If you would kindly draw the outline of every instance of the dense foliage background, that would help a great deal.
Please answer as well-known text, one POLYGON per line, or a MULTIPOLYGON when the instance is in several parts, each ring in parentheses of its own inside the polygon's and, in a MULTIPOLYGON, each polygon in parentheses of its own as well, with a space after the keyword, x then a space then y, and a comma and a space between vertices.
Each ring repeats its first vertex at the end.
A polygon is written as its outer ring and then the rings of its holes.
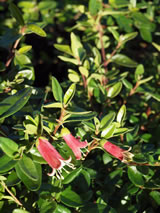
POLYGON ((117 213, 125 212, 138 213, 152 213, 160 211, 160 142, 159 138, 160 126, 160 87, 160 30, 160 0, 147 1, 141 0, 83 0, 79 1, 69 0, 58 1, 54 0, 7 0, 0 0, 0 7, 0 143, 0 212, 11 213, 25 213, 29 212, 52 213, 117 213), (52 177, 47 175, 52 170, 38 150, 40 137, 45 137, 65 160, 71 157, 72 168, 66 166, 60 170, 56 170, 56 174, 52 177), (79 160, 74 154, 74 150, 66 143, 62 133, 63 127, 68 128, 74 138, 88 142, 88 147, 81 149, 83 157, 79 160), (103 144, 108 141, 121 148, 126 159, 119 159, 114 151, 108 152, 103 144))

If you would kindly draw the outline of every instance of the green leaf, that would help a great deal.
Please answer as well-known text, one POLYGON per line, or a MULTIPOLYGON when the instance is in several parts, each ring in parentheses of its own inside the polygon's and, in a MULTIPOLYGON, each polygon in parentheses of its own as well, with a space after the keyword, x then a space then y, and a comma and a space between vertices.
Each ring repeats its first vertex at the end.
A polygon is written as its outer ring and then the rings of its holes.
POLYGON ((65 57, 66 56, 58 56, 58 58, 59 58, 63 61, 72 63, 76 65, 80 64, 79 63, 77 59, 65 57))
POLYGON ((28 211, 20 209, 14 209, 12 213, 30 213, 28 211))
POLYGON ((30 151, 30 152, 32 156, 33 161, 34 161, 41 164, 47 164, 47 163, 37 149, 38 148, 33 147, 30 151))
POLYGON ((144 72, 144 66, 141 64, 139 64, 136 69, 135 74, 135 80, 138 81, 141 79, 144 72))
POLYGON ((46 108, 62 108, 63 107, 62 103, 58 102, 52 102, 54 103, 49 103, 44 105, 43 107, 46 108))
POLYGON ((100 128, 103 129, 111 124, 115 118, 115 114, 116 116, 115 112, 112 112, 103 117, 100 124, 100 128))
POLYGON ((64 123, 69 122, 79 122, 93 119, 96 115, 96 112, 87 112, 89 113, 86 113, 82 114, 84 113, 78 114, 70 114, 64 117, 64 123))
POLYGON ((144 180, 142 174, 137 170, 136 166, 129 166, 128 169, 128 176, 131 182, 135 185, 139 186, 143 186, 144 184, 144 180))
POLYGON ((109 89, 107 95, 108 97, 113 98, 119 94, 122 88, 122 84, 123 83, 119 82, 117 83, 111 87, 109 89))
POLYGON ((17 92, 17 93, 11 96, 10 96, 2 101, 0 104, 0 120, 4 118, 8 117, 13 114, 20 110, 28 101, 31 95, 32 91, 33 90, 29 87, 27 88, 26 88, 17 92))
POLYGON ((18 154, 18 145, 12 140, 8 138, 2 137, 0 137, 0 147, 4 153, 8 155, 9 157, 14 158, 16 157, 16 154, 18 154))
POLYGON ((160 192, 156 191, 151 191, 149 195, 150 195, 157 204, 158 205, 160 205, 160 192))
POLYGON ((72 82, 76 83, 80 81, 80 77, 79 77, 78 73, 71 69, 69 69, 68 72, 68 77, 72 82))
POLYGON ((75 207, 80 207, 84 205, 84 201, 82 199, 76 192, 72 191, 70 187, 67 188, 63 191, 62 192, 60 196, 60 198, 61 202, 70 207, 73 207, 77 208, 75 207))
POLYGON ((134 39, 137 35, 139 33, 137 32, 134 32, 130 33, 123 35, 120 36, 120 40, 121 44, 124 44, 130 40, 134 39))
POLYGON ((53 95, 56 101, 61 102, 62 104, 63 96, 63 92, 61 87, 59 83, 56 78, 52 76, 52 89, 53 95))
POLYGON ((76 88, 76 84, 74 83, 69 86, 71 87, 69 87, 64 95, 63 101, 65 105, 68 105, 71 101, 75 93, 76 88))
POLYGON ((26 186, 29 189, 33 191, 37 191, 39 188, 41 184, 42 171, 41 170, 41 165, 32 161, 33 160, 25 155, 23 155, 23 157, 17 164, 15 168, 16 168, 16 172, 18 176, 26 186))
POLYGON ((82 171, 82 167, 80 167, 76 169, 69 173, 65 178, 62 183, 64 184, 68 184, 72 182, 80 173, 82 171))
POLYGON ((112 57, 112 62, 113 62, 121 66, 133 68, 137 66, 137 62, 134 61, 127 56, 122 54, 116 54, 116 55, 112 57))
POLYGON ((35 24, 28 24, 27 27, 27 29, 33 33, 34 33, 42 37, 46 37, 47 36, 45 32, 45 31, 35 24))
POLYGON ((24 24, 24 20, 21 13, 19 9, 14 3, 10 3, 9 5, 9 9, 12 15, 16 20, 19 24, 23 26, 24 24))
POLYGON ((117 117, 117 122, 122 123, 123 123, 124 119, 125 121, 126 113, 126 106, 124 105, 123 104, 118 112, 117 117))
POLYGON ((86 77, 87 78, 89 74, 89 72, 85 67, 81 66, 79 68, 80 73, 86 77))
POLYGON ((12 186, 17 185, 20 181, 20 180, 17 175, 15 171, 13 169, 12 171, 8 176, 6 181, 5 182, 7 186, 12 186))
POLYGON ((54 213, 71 213, 71 211, 67 208, 63 206, 58 204, 55 210, 54 209, 54 213))
POLYGON ((154 42, 152 42, 152 44, 160 53, 160 45, 154 42))
POLYGON ((112 123, 111 125, 106 127, 101 133, 101 137, 107 139, 113 136, 114 132, 116 128, 116 123, 112 123))
POLYGON ((147 29, 142 29, 144 28, 140 29, 140 33, 142 38, 146 41, 151 43, 152 41, 152 36, 151 32, 147 29))
POLYGON ((122 82, 127 89, 131 90, 133 87, 133 86, 128 80, 124 79, 122 79, 122 82))
POLYGON ((119 41, 119 33, 117 32, 115 27, 108 27, 108 29, 112 34, 114 38, 118 41, 119 41))
POLYGON ((91 15, 95 16, 102 7, 102 3, 98 0, 89 0, 89 11, 91 15))
POLYGON ((18 161, 16 160, 14 160, 8 156, 4 154, 5 155, 0 156, 0 173, 4 173, 9 171, 10 170, 14 167, 16 166, 14 165, 16 165, 18 161))
POLYGON ((22 47, 17 51, 19 53, 17 54, 22 54, 27 53, 31 48, 32 50, 32 46, 31 45, 27 45, 22 47))
POLYGON ((73 56, 72 52, 69 45, 55 44, 54 43, 54 47, 59 50, 72 56, 73 56))
POLYGON ((82 62, 83 56, 85 53, 85 51, 82 44, 81 43, 79 37, 78 37, 72 32, 70 36, 71 36, 71 49, 75 58, 78 60, 78 63, 79 65, 81 60, 82 62))
POLYGON ((14 59, 14 63, 15 65, 19 65, 20 67, 24 67, 24 65, 28 65, 31 64, 31 60, 30 59, 27 55, 23 54, 20 54, 20 55, 16 53, 14 59))

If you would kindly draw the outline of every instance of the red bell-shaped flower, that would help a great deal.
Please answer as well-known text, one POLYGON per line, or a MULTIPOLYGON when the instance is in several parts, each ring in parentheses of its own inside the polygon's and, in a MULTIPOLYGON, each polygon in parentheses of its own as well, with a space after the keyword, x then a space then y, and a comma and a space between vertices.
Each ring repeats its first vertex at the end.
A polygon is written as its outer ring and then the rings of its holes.
POLYGON ((88 146, 88 145, 87 141, 81 142, 73 136, 67 128, 63 128, 61 131, 61 134, 63 138, 67 144, 72 150, 77 160, 80 160, 82 156, 81 153, 81 148, 84 148, 88 146))

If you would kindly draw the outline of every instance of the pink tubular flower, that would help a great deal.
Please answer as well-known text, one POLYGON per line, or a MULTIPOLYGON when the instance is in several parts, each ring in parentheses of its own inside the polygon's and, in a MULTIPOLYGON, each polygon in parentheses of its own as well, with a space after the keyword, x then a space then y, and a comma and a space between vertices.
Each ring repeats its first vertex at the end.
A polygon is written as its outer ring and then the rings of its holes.
POLYGON ((61 130, 61 134, 63 138, 67 144, 72 150, 77 160, 80 160, 82 156, 81 155, 81 149, 79 148, 83 148, 87 147, 88 144, 87 141, 81 142, 73 136, 67 128, 64 128, 61 130))
POLYGON ((105 150, 113 156, 118 159, 125 163, 127 163, 132 160, 132 159, 134 155, 127 150, 122 149, 119 147, 115 145, 110 142, 103 139, 100 143, 105 150))
POLYGON ((50 166, 53 170, 50 174, 47 175, 52 176, 56 174, 57 178, 63 177, 61 175, 61 169, 66 165, 72 168, 73 168, 72 164, 70 163, 71 159, 71 157, 67 160, 64 159, 57 151, 46 139, 42 138, 38 138, 38 142, 37 147, 39 151, 42 156, 50 166))

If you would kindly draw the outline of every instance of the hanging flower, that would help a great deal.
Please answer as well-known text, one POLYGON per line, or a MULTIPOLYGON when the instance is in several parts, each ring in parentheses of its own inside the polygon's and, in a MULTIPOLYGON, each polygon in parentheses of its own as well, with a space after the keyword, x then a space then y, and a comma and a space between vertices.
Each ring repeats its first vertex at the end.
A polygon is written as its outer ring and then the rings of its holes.
POLYGON ((125 163, 129 163, 127 162, 132 161, 133 156, 134 156, 133 154, 129 152, 131 150, 129 149, 130 150, 125 150, 110 142, 103 139, 102 139, 100 143, 103 148, 109 153, 116 158, 120 160, 125 163))
POLYGON ((67 144, 72 150, 77 160, 80 160, 82 156, 81 155, 81 148, 84 148, 88 146, 88 145, 87 141, 81 142, 73 136, 67 128, 63 128, 61 131, 61 134, 63 138, 67 144))
POLYGON ((40 137, 38 140, 37 147, 39 151, 42 156, 50 166, 53 170, 52 172, 47 175, 52 176, 54 176, 56 173, 57 178, 62 178, 63 180, 63 176, 61 174, 63 167, 66 165, 72 168, 74 168, 72 164, 70 163, 71 159, 71 157, 67 160, 64 159, 50 143, 45 139, 40 137))

